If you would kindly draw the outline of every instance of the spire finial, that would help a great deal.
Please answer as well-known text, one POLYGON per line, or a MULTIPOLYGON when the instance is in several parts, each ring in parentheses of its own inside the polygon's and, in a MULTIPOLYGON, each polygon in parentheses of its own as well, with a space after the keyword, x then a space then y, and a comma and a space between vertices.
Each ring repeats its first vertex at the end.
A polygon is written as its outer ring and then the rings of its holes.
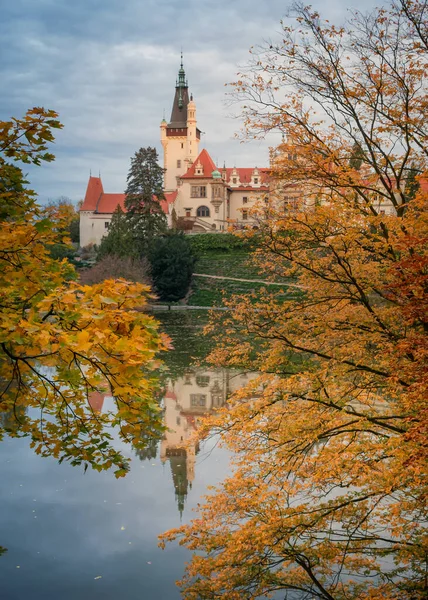
POLYGON ((187 87, 187 83, 185 79, 185 73, 183 63, 183 53, 181 50, 181 57, 180 68, 178 74, 178 79, 176 87, 178 87, 182 88, 187 87))

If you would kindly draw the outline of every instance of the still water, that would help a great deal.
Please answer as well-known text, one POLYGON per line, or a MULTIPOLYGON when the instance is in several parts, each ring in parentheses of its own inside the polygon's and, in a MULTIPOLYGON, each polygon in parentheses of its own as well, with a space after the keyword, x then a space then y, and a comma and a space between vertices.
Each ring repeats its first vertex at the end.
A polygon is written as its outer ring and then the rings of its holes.
MULTIPOLYGON (((169 544, 164 552, 157 547, 157 535, 190 520, 194 509, 210 485, 220 482, 228 471, 228 456, 226 451, 218 448, 215 438, 185 454, 180 447, 197 425, 198 416, 224 403, 228 394, 248 381, 249 375, 210 369, 203 365, 208 342, 201 336, 206 314, 193 311, 191 315, 180 313, 157 314, 165 330, 173 339, 175 348, 166 359, 171 375, 164 397, 165 419, 170 431, 139 456, 133 455, 130 474, 117 481, 112 472, 99 473, 63 463, 59 465, 54 459, 39 457, 32 452, 26 439, 6 439, 0 445, 0 544, 9 550, 0 557, 0 596, 2 600, 118 600, 178 600, 181 596, 174 582, 181 577, 184 565, 191 555, 177 544, 169 544)), ((111 401, 108 397, 93 397, 94 408, 105 410, 111 401)), ((123 446, 124 452, 132 456, 132 451, 123 446)))

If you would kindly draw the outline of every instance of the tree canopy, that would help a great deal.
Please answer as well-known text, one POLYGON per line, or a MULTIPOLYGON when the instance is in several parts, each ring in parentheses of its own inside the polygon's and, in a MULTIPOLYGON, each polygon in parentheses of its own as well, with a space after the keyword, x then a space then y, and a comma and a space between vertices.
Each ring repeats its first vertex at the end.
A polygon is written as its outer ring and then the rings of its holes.
POLYGON ((158 404, 152 399, 156 380, 153 371, 159 368, 158 352, 167 347, 168 341, 159 331, 153 318, 134 309, 144 307, 149 293, 148 286, 113 279, 93 286, 77 284, 74 268, 65 260, 55 260, 49 249, 59 242, 67 243, 64 234, 68 220, 60 205, 54 219, 35 202, 35 194, 28 188, 21 169, 15 162, 39 164, 54 158, 47 150, 54 137, 52 131, 61 127, 55 111, 34 107, 21 119, 0 122, 0 413, 0 435, 29 436, 35 452, 102 470, 114 467, 116 476, 125 475, 129 462, 112 444, 112 433, 115 428, 120 438, 141 447, 145 431, 162 428, 158 404), (115 410, 100 414, 91 408, 91 398, 98 393, 111 394, 115 403, 115 410))
POLYGON ((161 237, 156 238, 151 245, 149 252, 149 256, 151 271, 154 287, 158 294, 160 299, 166 301, 176 301, 184 298, 189 289, 192 277, 194 265, 196 260, 190 242, 182 232, 172 231, 161 237))
POLYGON ((136 250, 141 255, 146 253, 152 239, 166 230, 166 217, 159 202, 164 199, 163 184, 164 171, 158 163, 158 155, 155 148, 148 147, 139 149, 131 159, 131 166, 127 178, 125 205, 127 212, 126 216, 136 250))
POLYGON ((107 236, 103 236, 97 251, 97 259, 99 260, 109 255, 114 255, 121 258, 128 257, 132 257, 137 258, 139 255, 137 246, 134 242, 133 234, 130 228, 127 216, 119 205, 118 205, 112 216, 107 236))
POLYGON ((218 334, 218 346, 210 358, 215 363, 259 371, 260 376, 230 398, 229 405, 205 423, 200 436, 216 431, 233 454, 234 471, 207 499, 191 523, 163 535, 161 543, 175 538, 195 552, 181 585, 185 599, 211 598, 254 599, 279 591, 294 598, 316 598, 324 600, 423 599, 427 594, 426 476, 427 452, 427 246, 428 164, 426 109, 427 33, 426 3, 406 0, 366 15, 354 10, 349 21, 340 27, 323 20, 318 13, 300 4, 294 6, 295 27, 284 21, 281 42, 269 44, 235 86, 239 99, 245 99, 247 135, 257 136, 274 129, 284 133, 285 140, 272 155, 270 203, 253 210, 260 229, 245 233, 257 246, 255 260, 267 278, 286 278, 301 290, 299 298, 266 292, 237 296, 226 303, 230 310, 212 319, 211 331, 218 334), (417 169, 417 185, 406 191, 410 168, 417 169), (291 207, 286 198, 289 190, 299 191, 299 201, 291 207))

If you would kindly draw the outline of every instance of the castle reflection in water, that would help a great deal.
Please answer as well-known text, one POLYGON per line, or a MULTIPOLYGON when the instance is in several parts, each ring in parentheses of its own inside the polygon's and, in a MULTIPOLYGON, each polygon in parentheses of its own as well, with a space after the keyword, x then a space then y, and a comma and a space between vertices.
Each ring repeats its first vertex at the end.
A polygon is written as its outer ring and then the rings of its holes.
MULTIPOLYGON (((228 398, 233 392, 246 385, 257 374, 232 371, 222 369, 190 368, 185 371, 183 376, 167 383, 166 389, 163 400, 165 432, 160 442, 153 440, 153 444, 144 451, 138 454, 141 460, 150 460, 156 458, 159 452, 162 463, 169 463, 171 470, 178 510, 182 513, 187 495, 195 476, 195 465, 199 447, 197 443, 190 442, 201 418, 226 404, 228 398)), ((93 409, 100 412, 103 408, 104 395, 93 391, 89 400, 93 409)))

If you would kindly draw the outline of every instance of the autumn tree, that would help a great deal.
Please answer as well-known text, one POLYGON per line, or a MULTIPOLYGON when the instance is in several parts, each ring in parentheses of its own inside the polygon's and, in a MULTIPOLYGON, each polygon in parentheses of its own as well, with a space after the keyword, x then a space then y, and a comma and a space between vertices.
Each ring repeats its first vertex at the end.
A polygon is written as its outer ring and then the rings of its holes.
POLYGON ((236 297, 226 303, 230 310, 215 318, 210 330, 218 334, 219 346, 211 357, 214 363, 259 371, 260 377, 232 396, 227 407, 205 423, 202 437, 214 429, 233 454, 233 473, 206 500, 193 522, 164 535, 161 541, 176 539, 195 552, 182 583, 184 599, 195 600, 201 598, 254 599, 281 592, 279 597, 316 598, 324 600, 421 599, 427 595, 426 470, 428 321, 427 312, 428 257, 427 252, 428 172, 426 2, 404 0, 366 15, 354 10, 349 21, 339 27, 324 20, 310 8, 295 4, 292 15, 298 23, 283 22, 281 40, 260 51, 235 88, 239 98, 245 100, 247 134, 253 137, 278 129, 286 138, 272 155, 270 203, 254 210, 260 229, 246 233, 257 244, 256 261, 266 278, 290 278, 302 293, 298 299, 266 291, 236 297), (300 190, 300 202, 291 208, 282 195, 288 186, 300 190), (406 191, 409 168, 417 169, 418 190, 406 191))
POLYGON ((54 223, 58 222, 59 227, 57 233, 58 242, 50 247, 50 253, 52 257, 57 259, 66 258, 73 261, 76 249, 72 244, 78 244, 80 235, 79 228, 80 221, 78 212, 74 204, 71 199, 65 196, 61 196, 55 200, 51 200, 42 208, 44 216, 54 223))
POLYGON ((74 268, 67 261, 52 258, 49 249, 63 239, 68 217, 58 210, 53 220, 35 201, 35 194, 27 186, 19 162, 37 164, 54 159, 47 146, 54 140, 53 131, 61 127, 56 112, 34 107, 23 118, 0 122, 0 411, 5 417, 0 420, 0 439, 6 432, 12 436, 30 436, 33 449, 39 454, 93 467, 98 470, 114 467, 116 476, 123 476, 128 469, 128 460, 114 447, 112 435, 115 429, 120 438, 141 449, 145 432, 162 429, 159 407, 152 397, 156 385, 155 371, 159 368, 158 352, 167 346, 167 340, 159 333, 156 322, 143 312, 136 312, 134 307, 143 308, 149 295, 148 286, 117 280, 111 280, 92 286, 77 284, 74 268), (97 414, 88 402, 94 392, 108 393, 114 398, 115 410, 97 414))
POLYGON ((164 200, 163 183, 164 171, 158 162, 158 155, 155 148, 149 147, 139 149, 131 159, 131 166, 127 178, 127 185, 125 193, 125 202, 127 222, 131 232, 136 250, 140 255, 145 254, 152 240, 166 230, 166 218, 160 203, 164 200))

